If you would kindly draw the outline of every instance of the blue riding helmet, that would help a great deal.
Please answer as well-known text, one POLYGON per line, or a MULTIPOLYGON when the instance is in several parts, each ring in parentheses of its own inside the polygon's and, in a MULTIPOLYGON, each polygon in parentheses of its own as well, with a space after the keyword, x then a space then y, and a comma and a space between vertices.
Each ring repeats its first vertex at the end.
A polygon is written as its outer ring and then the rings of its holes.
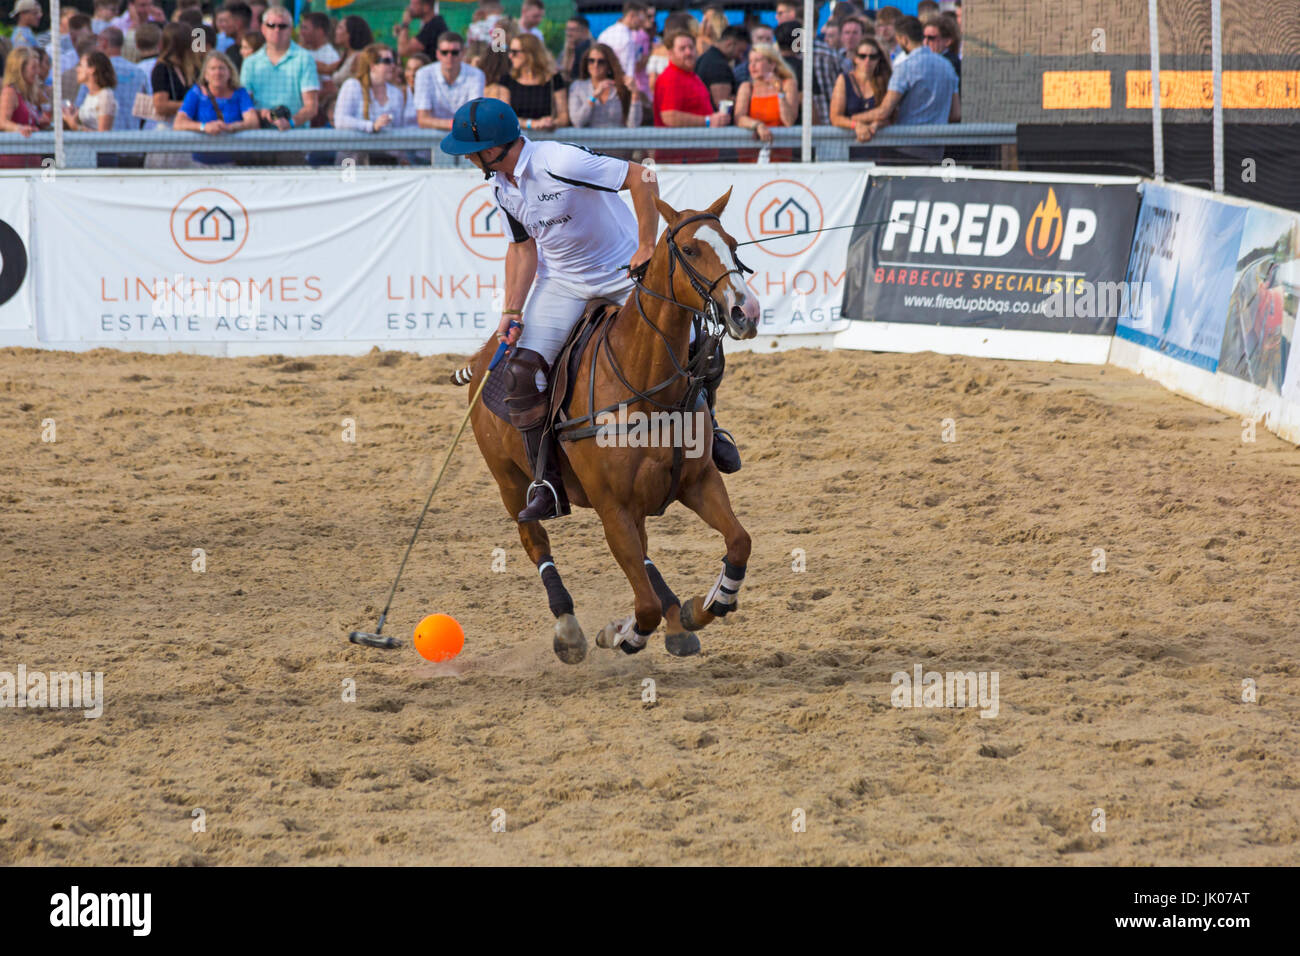
POLYGON ((514 143, 521 135, 518 117, 509 105, 497 99, 481 97, 470 101, 459 108, 455 114, 451 131, 440 141, 442 152, 456 156, 466 155, 497 147, 507 147, 514 143))

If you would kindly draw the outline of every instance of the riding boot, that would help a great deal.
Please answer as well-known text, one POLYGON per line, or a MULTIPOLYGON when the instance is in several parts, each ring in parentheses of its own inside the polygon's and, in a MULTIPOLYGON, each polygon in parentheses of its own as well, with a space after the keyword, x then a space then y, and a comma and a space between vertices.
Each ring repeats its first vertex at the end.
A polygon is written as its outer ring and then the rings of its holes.
POLYGON ((538 385, 539 376, 545 383, 549 372, 548 362, 538 353, 527 348, 515 348, 505 369, 506 403, 510 411, 510 421, 521 433, 534 481, 529 485, 527 506, 516 517, 521 522, 543 520, 570 514, 570 507, 563 484, 561 463, 553 434, 546 419, 549 404, 546 389, 538 385))
MULTIPOLYGON (((719 426, 714 411, 716 404, 718 387, 725 372, 725 358, 719 342, 712 355, 712 360, 704 370, 704 392, 710 413, 713 430, 713 460, 719 471, 724 474, 730 474, 739 471, 742 466, 739 450, 731 433, 719 426)), ((692 343, 692 357, 701 338, 697 335, 696 343, 692 343)))
POLYGON ((564 485, 556 440, 550 428, 540 425, 521 431, 530 463, 533 467, 534 480, 530 486, 527 506, 516 516, 519 522, 537 521, 566 516, 571 510, 564 485))

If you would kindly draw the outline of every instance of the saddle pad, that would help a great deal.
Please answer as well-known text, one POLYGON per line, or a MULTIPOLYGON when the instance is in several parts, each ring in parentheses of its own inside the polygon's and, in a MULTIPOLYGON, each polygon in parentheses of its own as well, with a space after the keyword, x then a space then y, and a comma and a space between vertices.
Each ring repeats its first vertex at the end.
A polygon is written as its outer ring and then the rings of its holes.
MULTIPOLYGON (((616 314, 620 307, 618 303, 598 297, 587 304, 583 315, 571 330, 556 360, 556 368, 552 369, 549 376, 551 420, 558 416, 567 405, 580 358, 591 335, 607 314, 616 314)), ((508 392, 505 373, 508 357, 489 378, 480 401, 496 416, 509 423, 509 408, 506 402, 508 392)))
POLYGON ((505 372, 506 364, 504 360, 489 377, 480 400, 486 407, 498 417, 509 423, 509 409, 505 400, 508 392, 505 372))

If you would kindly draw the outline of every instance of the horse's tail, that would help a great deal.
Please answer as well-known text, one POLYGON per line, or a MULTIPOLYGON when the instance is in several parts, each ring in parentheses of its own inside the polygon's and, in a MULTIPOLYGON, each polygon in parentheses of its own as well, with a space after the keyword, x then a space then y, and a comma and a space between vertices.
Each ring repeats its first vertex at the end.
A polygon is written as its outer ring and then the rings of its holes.
POLYGON ((458 386, 464 386, 469 384, 473 375, 472 368, 468 365, 452 372, 449 378, 452 384, 458 386))

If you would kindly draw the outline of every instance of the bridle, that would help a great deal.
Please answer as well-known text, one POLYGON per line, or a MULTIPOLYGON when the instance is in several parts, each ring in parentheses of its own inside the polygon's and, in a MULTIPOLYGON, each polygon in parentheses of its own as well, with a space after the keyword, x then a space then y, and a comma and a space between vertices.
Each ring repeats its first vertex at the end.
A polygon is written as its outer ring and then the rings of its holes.
POLYGON ((754 273, 753 269, 741 262, 735 250, 731 250, 734 267, 725 271, 710 283, 690 262, 676 242, 676 235, 686 226, 702 220, 714 220, 721 227, 720 219, 715 213, 703 212, 684 219, 666 231, 666 240, 669 252, 669 295, 665 296, 646 288, 639 277, 635 278, 638 310, 643 320, 654 327, 646 315, 640 301, 642 292, 670 303, 689 312, 708 325, 711 334, 718 333, 719 337, 725 330, 725 318, 722 314, 722 307, 713 297, 713 292, 718 284, 731 275, 738 275, 743 283, 746 273, 754 273), (700 295, 704 306, 703 310, 686 305, 672 295, 672 281, 679 262, 696 294, 700 295))
POLYGON ((643 392, 628 382, 610 344, 607 325, 597 345, 597 352, 602 351, 620 383, 631 392, 635 400, 643 400, 662 410, 689 411, 706 377, 703 372, 712 364, 714 354, 726 333, 726 318, 723 314, 723 308, 713 297, 713 291, 721 281, 732 275, 739 275, 743 283, 745 273, 754 271, 741 263, 733 248, 732 255, 734 265, 711 282, 693 266, 677 244, 676 236, 686 226, 699 221, 712 220, 721 226, 719 217, 715 213, 703 212, 684 219, 666 230, 665 237, 669 255, 669 295, 664 295, 646 287, 643 282, 644 272, 634 277, 636 306, 640 319, 654 331, 664 343, 674 370, 667 379, 643 392), (646 313, 641 298, 643 294, 668 302, 680 309, 691 313, 698 323, 696 356, 685 362, 679 360, 669 339, 646 313), (679 262, 693 288, 702 298, 703 309, 684 304, 673 295, 672 279, 679 262), (688 386, 682 401, 673 405, 665 404, 651 397, 673 384, 680 378, 686 378, 688 386))
MULTIPOLYGON (((633 275, 636 307, 641 320, 663 341, 674 369, 665 380, 644 390, 632 385, 625 374, 610 342, 610 331, 615 324, 615 320, 605 320, 597 329, 588 378, 588 414, 555 423, 555 435, 562 441, 576 441, 595 436, 604 426, 596 424, 603 415, 617 411, 620 407, 640 401, 665 411, 687 413, 693 410, 714 366, 714 359, 726 330, 727 317, 712 295, 717 285, 731 275, 739 275, 743 283, 745 274, 754 272, 742 263, 732 248, 733 266, 711 282, 693 266, 677 244, 676 235, 687 225, 704 220, 720 221, 716 214, 705 212, 688 217, 665 232, 669 254, 669 295, 661 294, 644 286, 644 270, 640 268, 633 275), (644 293, 692 314, 697 325, 696 353, 685 362, 679 360, 667 336, 646 313, 641 298, 644 293), (602 353, 617 379, 631 395, 599 410, 595 408, 596 362, 602 353), (672 278, 679 262, 693 288, 703 299, 703 309, 685 305, 673 295, 672 278), (685 378, 686 390, 677 402, 668 405, 654 397, 680 380, 685 378)), ((674 443, 669 492, 657 514, 661 514, 676 497, 683 468, 683 448, 674 443)))
POLYGON ((684 304, 672 294, 664 295, 646 287, 643 282, 644 272, 633 277, 637 310, 640 318, 664 343, 674 370, 665 380, 645 390, 641 390, 629 382, 610 342, 609 332, 614 322, 605 322, 600 329, 592 358, 603 354, 615 376, 632 396, 600 410, 594 410, 594 375, 590 378, 591 392, 588 406, 592 411, 578 419, 570 419, 557 425, 557 435, 570 441, 593 436, 596 431, 595 422, 599 416, 629 402, 643 401, 661 410, 684 412, 692 409, 726 331, 726 318, 712 294, 719 283, 730 275, 741 275, 754 271, 742 263, 732 249, 734 265, 711 282, 692 265, 677 244, 676 235, 687 225, 704 220, 720 221, 716 214, 705 212, 687 218, 667 230, 665 235, 670 257, 669 275, 670 281, 679 262, 695 291, 703 298, 704 309, 684 304), (685 362, 679 360, 667 336, 646 313, 641 298, 643 294, 668 302, 678 308, 691 313, 698 323, 696 354, 685 362), (687 387, 681 401, 667 405, 653 397, 676 383, 680 379, 686 379, 687 387), (560 433, 566 426, 571 431, 566 436, 560 433), (584 423, 590 423, 588 427, 577 428, 584 423))

